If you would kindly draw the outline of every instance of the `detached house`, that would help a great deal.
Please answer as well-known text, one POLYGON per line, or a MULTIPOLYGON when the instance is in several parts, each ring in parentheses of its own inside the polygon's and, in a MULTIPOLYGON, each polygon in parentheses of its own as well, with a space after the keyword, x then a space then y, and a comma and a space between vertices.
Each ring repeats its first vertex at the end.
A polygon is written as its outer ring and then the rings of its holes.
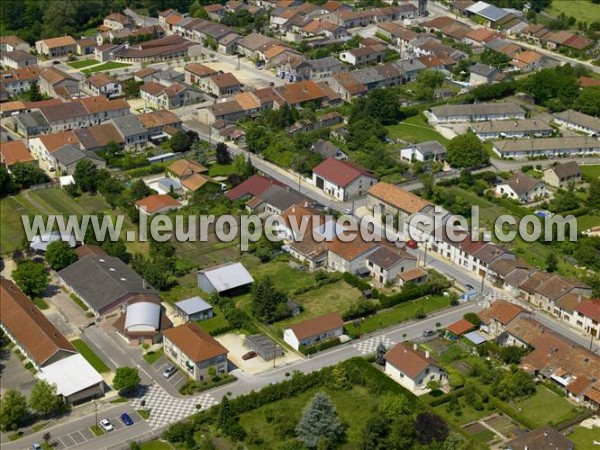
POLYGON ((151 81, 144 84, 140 89, 140 96, 151 105, 158 109, 172 109, 199 102, 202 98, 202 93, 195 89, 179 83, 174 83, 168 86, 165 86, 159 83, 151 81))
POLYGON ((393 249, 382 246, 367 256, 366 261, 366 265, 373 279, 381 285, 390 284, 397 284, 399 275, 416 268, 417 258, 402 250, 393 249))
POLYGON ((395 346, 385 354, 385 373, 404 387, 416 395, 421 395, 427 393, 430 389, 426 386, 430 382, 437 382, 442 385, 446 383, 447 377, 446 373, 430 356, 429 351, 420 351, 415 343, 412 347, 409 343, 400 343, 395 346))
POLYGON ((227 358, 228 350, 211 336, 194 323, 187 323, 176 327, 163 331, 164 351, 165 355, 177 365, 181 369, 183 373, 195 380, 200 381, 209 376, 211 367, 219 374, 226 374, 228 371, 228 363, 227 358))
POLYGON ((531 177, 519 172, 513 175, 510 179, 503 183, 498 184, 495 189, 496 195, 501 196, 505 196, 512 199, 518 200, 522 203, 529 203, 545 196, 546 194, 544 181, 531 177))
POLYGON ((108 98, 121 96, 123 92, 122 89, 122 83, 115 78, 103 73, 95 73, 86 80, 86 88, 95 96, 99 96, 101 95, 108 98))
POLYGON ((340 60, 354 66, 363 66, 369 64, 376 64, 382 62, 385 55, 386 46, 380 44, 376 44, 371 46, 366 46, 348 50, 340 53, 340 60))
POLYGON ((222 97, 236 94, 242 91, 242 83, 231 73, 224 73, 218 72, 210 75, 205 82, 206 90, 211 94, 217 97, 222 97))
POLYGON ((63 57, 77 53, 77 42, 72 36, 64 36, 60 37, 42 40, 36 42, 36 50, 38 54, 44 55, 50 58, 63 57))
POLYGON ((564 189, 568 188, 570 184, 579 184, 582 180, 582 173, 576 161, 570 161, 570 162, 557 165, 544 170, 544 181, 549 185, 560 189, 564 189))
POLYGON ((313 182, 319 189, 341 201, 346 201, 355 197, 362 196, 372 186, 377 182, 377 179, 365 169, 352 163, 332 158, 328 158, 313 169, 313 182))
POLYGON ((334 338, 339 337, 343 334, 343 329, 344 323, 339 313, 332 313, 318 317, 292 325, 284 330, 284 341, 297 351, 302 347, 314 345, 334 338))
POLYGON ((401 149, 401 157, 403 160, 411 162, 416 161, 424 162, 433 161, 438 162, 446 160, 446 150, 444 146, 437 141, 428 141, 409 146, 401 149))

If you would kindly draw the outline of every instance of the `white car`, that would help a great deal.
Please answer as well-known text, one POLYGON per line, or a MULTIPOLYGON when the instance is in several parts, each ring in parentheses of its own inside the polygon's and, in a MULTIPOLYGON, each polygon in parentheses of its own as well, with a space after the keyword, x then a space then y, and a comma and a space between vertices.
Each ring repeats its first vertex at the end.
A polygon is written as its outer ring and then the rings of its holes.
POLYGON ((114 429, 112 424, 111 423, 108 419, 104 419, 100 421, 100 426, 106 431, 111 431, 114 429))

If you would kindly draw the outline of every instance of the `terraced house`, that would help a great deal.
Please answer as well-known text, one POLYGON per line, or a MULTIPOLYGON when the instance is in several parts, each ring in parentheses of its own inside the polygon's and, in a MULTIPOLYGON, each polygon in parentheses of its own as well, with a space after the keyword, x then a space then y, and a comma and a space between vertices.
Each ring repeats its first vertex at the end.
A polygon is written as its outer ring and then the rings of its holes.
POLYGON ((77 41, 71 36, 60 37, 42 40, 36 42, 36 50, 38 54, 44 55, 50 58, 63 57, 67 56, 70 54, 76 54, 77 50, 77 41))

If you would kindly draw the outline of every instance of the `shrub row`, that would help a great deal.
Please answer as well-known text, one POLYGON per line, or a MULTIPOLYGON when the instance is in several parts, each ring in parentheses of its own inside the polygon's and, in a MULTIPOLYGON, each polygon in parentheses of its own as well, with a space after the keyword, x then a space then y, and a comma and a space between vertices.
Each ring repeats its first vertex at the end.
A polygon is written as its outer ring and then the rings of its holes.
POLYGON ((339 338, 333 338, 315 345, 307 346, 300 346, 299 350, 302 354, 307 355, 313 354, 339 345, 341 342, 339 338))
POLYGON ((227 333, 237 329, 236 327, 230 324, 231 325, 228 325, 211 330, 209 333, 211 336, 215 336, 227 333))
POLYGON ((376 289, 373 289, 369 283, 360 278, 355 275, 348 272, 344 272, 342 277, 347 283, 356 288, 362 291, 371 290, 374 298, 378 298, 378 293, 376 289))
POLYGON ((227 375, 227 376, 216 381, 211 380, 203 381, 190 380, 185 383, 179 390, 180 394, 185 395, 190 395, 217 387, 223 385, 231 383, 238 380, 237 378, 231 375, 227 375))
POLYGON ((447 281, 443 284, 438 282, 434 283, 428 282, 422 285, 405 286, 400 292, 389 296, 383 295, 378 296, 382 308, 389 308, 405 302, 419 298, 428 295, 433 295, 441 293, 445 289, 449 287, 449 283, 447 281))

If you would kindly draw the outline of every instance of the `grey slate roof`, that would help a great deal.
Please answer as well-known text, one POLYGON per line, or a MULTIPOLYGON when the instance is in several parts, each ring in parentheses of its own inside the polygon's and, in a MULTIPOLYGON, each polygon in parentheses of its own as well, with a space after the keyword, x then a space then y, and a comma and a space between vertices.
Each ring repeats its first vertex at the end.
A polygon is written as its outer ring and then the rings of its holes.
POLYGON ((123 116, 115 117, 111 120, 120 133, 124 138, 145 134, 147 131, 141 124, 135 115, 127 115, 123 116))
POLYGON ((559 164, 552 168, 548 169, 553 171, 559 178, 577 176, 581 176, 581 171, 576 161, 571 161, 563 164, 559 164))
POLYGON ((305 197, 295 191, 286 189, 276 185, 273 185, 260 196, 265 202, 282 211, 284 211, 292 205, 299 204, 305 201, 305 197))
POLYGON ((38 111, 32 111, 34 112, 24 113, 18 114, 14 119, 21 124, 22 124, 23 128, 36 128, 47 127, 49 124, 43 115, 38 111))
POLYGON ((89 159, 93 160, 102 161, 102 159, 93 152, 89 151, 82 150, 78 147, 72 144, 67 144, 60 148, 55 151, 52 155, 57 161, 65 166, 69 166, 74 164, 81 160, 85 159, 89 159))
POLYGON ((556 118, 568 123, 572 123, 576 125, 588 128, 596 132, 600 133, 600 118, 599 118, 572 110, 568 110, 563 112, 555 114, 554 115, 556 118))
POLYGON ((320 139, 313 145, 313 151, 325 157, 335 158, 338 154, 338 152, 344 153, 340 148, 329 142, 324 140, 320 139))
POLYGON ((484 76, 488 77, 498 71, 497 70, 497 69, 488 65, 483 64, 479 63, 477 63, 469 69, 471 73, 473 73, 484 76))
POLYGON ((446 153, 445 147, 437 141, 428 141, 424 142, 414 145, 424 156, 432 154, 433 155, 441 155, 446 153))
POLYGON ((343 66, 343 64, 335 58, 331 57, 327 57, 314 60, 308 60, 307 63, 313 70, 329 68, 334 67, 343 66))
POLYGON ((369 261, 385 270, 389 270, 404 259, 416 259, 416 258, 404 252, 398 252, 382 246, 376 250, 367 257, 367 261, 369 261))
POLYGON ((90 255, 83 258, 72 264, 58 273, 64 282, 69 286, 90 306, 96 311, 100 311, 110 305, 130 294, 157 294, 157 291, 153 288, 139 275, 118 258, 109 256, 98 257, 90 255))
POLYGON ((524 110, 517 104, 509 102, 499 102, 495 103, 462 104, 456 105, 445 105, 434 107, 430 110, 438 117, 455 116, 497 115, 500 114, 525 114, 524 110))
POLYGON ((515 193, 519 195, 528 193, 538 184, 544 182, 542 181, 524 174, 520 172, 514 174, 512 178, 507 181, 507 183, 515 193))
POLYGON ((211 310, 213 307, 200 297, 196 296, 175 303, 175 306, 186 314, 190 315, 201 312, 211 310))

